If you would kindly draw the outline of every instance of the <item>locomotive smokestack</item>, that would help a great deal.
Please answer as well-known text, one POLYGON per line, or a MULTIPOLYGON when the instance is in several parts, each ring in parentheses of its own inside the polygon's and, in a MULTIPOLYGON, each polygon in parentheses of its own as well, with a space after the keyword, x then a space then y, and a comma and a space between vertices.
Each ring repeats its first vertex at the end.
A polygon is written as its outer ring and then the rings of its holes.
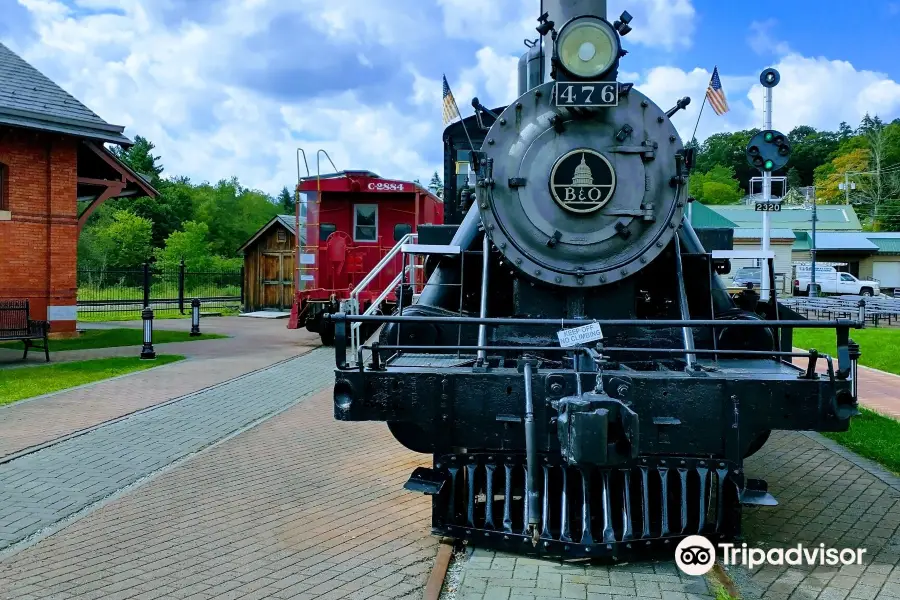
POLYGON ((564 23, 572 18, 579 16, 588 15, 598 16, 603 18, 607 17, 607 0, 542 0, 541 5, 541 14, 548 13, 549 19, 555 22, 557 28, 560 28, 564 23))

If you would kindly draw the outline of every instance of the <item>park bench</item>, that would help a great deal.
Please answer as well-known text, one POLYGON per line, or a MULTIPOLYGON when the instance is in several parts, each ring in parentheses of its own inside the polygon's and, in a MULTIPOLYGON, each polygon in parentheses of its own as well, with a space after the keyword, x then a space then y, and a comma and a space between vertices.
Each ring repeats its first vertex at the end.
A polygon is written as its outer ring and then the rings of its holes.
POLYGON ((29 349, 33 347, 44 350, 47 363, 49 361, 49 349, 48 338, 50 326, 49 321, 37 321, 29 318, 29 300, 0 300, 0 341, 22 341, 25 345, 23 360, 27 358, 29 349), (35 346, 34 341, 43 340, 43 346, 35 346))

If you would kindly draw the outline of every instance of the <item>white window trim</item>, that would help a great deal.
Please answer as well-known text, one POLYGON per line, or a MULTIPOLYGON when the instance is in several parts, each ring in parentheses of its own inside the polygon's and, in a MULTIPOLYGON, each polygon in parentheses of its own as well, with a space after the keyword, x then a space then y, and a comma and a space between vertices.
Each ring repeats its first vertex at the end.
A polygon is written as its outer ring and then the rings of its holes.
POLYGON ((378 227, 379 217, 377 204, 353 204, 353 238, 354 242, 363 243, 378 243, 378 227), (375 222, 374 226, 375 232, 375 240, 363 240, 357 239, 357 220, 358 214, 357 207, 373 207, 375 210, 375 222))

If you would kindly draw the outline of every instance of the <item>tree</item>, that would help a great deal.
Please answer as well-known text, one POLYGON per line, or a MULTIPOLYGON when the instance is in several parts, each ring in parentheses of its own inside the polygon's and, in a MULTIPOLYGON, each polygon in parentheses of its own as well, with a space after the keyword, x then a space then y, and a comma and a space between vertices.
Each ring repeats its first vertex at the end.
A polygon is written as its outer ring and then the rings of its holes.
POLYGON ((153 156, 152 152, 156 146, 153 143, 140 135, 136 135, 133 146, 127 149, 117 146, 113 146, 111 151, 116 157, 127 165, 133 170, 147 179, 152 186, 156 187, 164 167, 158 163, 160 156, 153 156))
POLYGON ((746 162, 746 148, 752 136, 757 133, 759 129, 750 129, 741 131, 715 134, 706 139, 700 147, 700 151, 695 161, 696 165, 695 170, 702 173, 707 173, 718 165, 731 168, 734 177, 741 188, 745 191, 749 189, 749 179, 759 173, 746 162))
POLYGON ((690 176, 690 193, 698 201, 704 204, 738 204, 744 195, 738 182, 734 177, 734 170, 730 167, 715 164, 707 173, 695 173, 690 176))
POLYGON ((846 192, 840 189, 841 184, 845 183, 845 173, 852 172, 863 172, 867 170, 871 153, 866 149, 858 149, 837 157, 830 162, 822 165, 815 170, 815 181, 817 198, 832 204, 840 204, 845 202, 846 192))
POLYGON ((277 197, 277 201, 279 204, 283 213, 288 214, 294 214, 296 210, 296 201, 286 185, 277 197))
POLYGON ((789 189, 794 189, 802 187, 800 176, 799 172, 796 167, 792 167, 788 170, 787 177, 787 183, 789 189))
POLYGON ((95 246, 95 260, 99 260, 101 266, 116 268, 132 268, 149 260, 151 256, 151 249, 152 223, 147 219, 125 210, 119 210, 112 214, 110 219, 96 229, 93 233, 93 238, 95 246))
POLYGON ((182 228, 183 223, 194 218, 193 186, 188 178, 177 178, 172 181, 161 179, 157 182, 155 187, 159 192, 159 196, 155 198, 144 197, 134 198, 122 198, 110 201, 99 210, 126 210, 149 220, 152 224, 152 242, 154 247, 162 247, 166 238, 173 232, 182 228))
POLYGON ((194 198, 197 218, 208 226, 208 237, 213 253, 227 257, 233 256, 239 246, 261 227, 279 213, 279 207, 270 197, 259 191, 246 189, 241 186, 236 177, 229 180, 221 180, 214 186, 204 184, 195 188, 194 198))
POLYGON ((204 223, 190 221, 184 224, 184 230, 172 233, 166 240, 164 247, 155 250, 156 268, 162 270, 171 270, 177 268, 183 259, 187 270, 196 271, 208 271, 226 268, 233 268, 240 267, 242 260, 238 258, 225 259, 212 253, 212 245, 209 240, 209 227, 204 223))
POLYGON ((439 198, 443 198, 443 183, 437 171, 435 171, 428 186, 428 189, 439 198))

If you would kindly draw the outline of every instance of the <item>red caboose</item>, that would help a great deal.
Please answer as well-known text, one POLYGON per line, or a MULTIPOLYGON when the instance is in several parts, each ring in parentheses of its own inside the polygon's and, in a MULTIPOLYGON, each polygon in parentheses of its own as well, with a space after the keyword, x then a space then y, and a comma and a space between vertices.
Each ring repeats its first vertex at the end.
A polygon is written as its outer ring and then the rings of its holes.
MULTIPOLYGON (((398 252, 379 268, 379 264, 402 241, 413 242, 419 224, 443 224, 443 203, 438 197, 416 183, 384 179, 369 171, 343 171, 337 173, 302 179, 299 184, 298 218, 303 232, 297 254, 295 284, 297 290, 288 328, 305 326, 309 331, 319 333, 325 345, 333 343, 334 329, 326 326, 322 318, 325 313, 346 309, 352 293, 361 311, 365 310, 394 282, 401 270, 403 256, 398 252)), ((384 301, 384 310, 392 310, 396 302, 396 289, 391 289, 384 301)), ((417 274, 415 270, 411 275, 414 281, 417 274)))

